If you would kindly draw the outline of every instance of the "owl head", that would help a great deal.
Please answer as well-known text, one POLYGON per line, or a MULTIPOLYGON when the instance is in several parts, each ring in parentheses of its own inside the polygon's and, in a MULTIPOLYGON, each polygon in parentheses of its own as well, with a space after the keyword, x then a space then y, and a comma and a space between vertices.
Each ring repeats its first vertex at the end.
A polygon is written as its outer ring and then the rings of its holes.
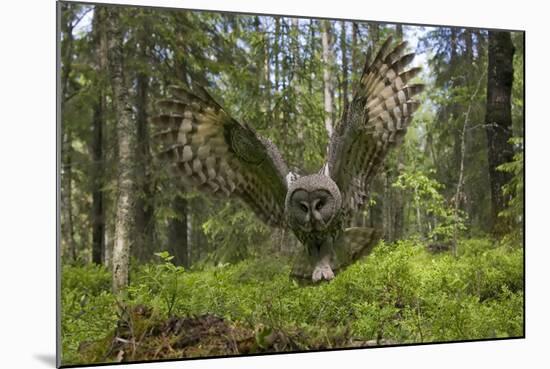
POLYGON ((341 207, 341 195, 337 185, 330 177, 320 174, 315 174, 301 177, 290 183, 285 202, 285 208, 290 226, 306 232, 318 231, 319 232, 325 230, 331 223, 338 213, 341 207))

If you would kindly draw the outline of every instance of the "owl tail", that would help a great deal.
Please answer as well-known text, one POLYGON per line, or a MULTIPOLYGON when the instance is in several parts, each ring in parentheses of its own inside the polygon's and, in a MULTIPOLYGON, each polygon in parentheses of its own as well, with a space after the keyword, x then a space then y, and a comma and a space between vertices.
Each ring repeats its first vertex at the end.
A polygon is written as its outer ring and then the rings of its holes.
MULTIPOLYGON (((341 236, 337 239, 333 246, 330 264, 332 271, 336 274, 347 267, 360 258, 370 253, 379 240, 381 236, 380 232, 372 228, 364 227, 353 227, 345 229, 341 236)), ((305 251, 296 256, 292 270, 291 275, 301 282, 310 282, 312 278, 312 274, 315 264, 311 262, 311 259, 305 251)))
POLYGON ((344 232, 336 242, 334 246, 334 257, 332 263, 332 269, 336 272, 340 271, 348 266, 360 258, 369 254, 378 242, 381 236, 381 232, 375 229, 366 227, 352 227, 344 230, 344 232))

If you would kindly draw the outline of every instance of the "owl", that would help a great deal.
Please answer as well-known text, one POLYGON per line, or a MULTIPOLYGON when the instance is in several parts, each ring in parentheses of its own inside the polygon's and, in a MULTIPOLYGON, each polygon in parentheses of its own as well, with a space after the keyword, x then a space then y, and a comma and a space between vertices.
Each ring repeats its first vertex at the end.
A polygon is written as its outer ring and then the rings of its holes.
POLYGON ((407 41, 400 42, 393 49, 391 36, 383 44, 372 62, 367 61, 353 94, 329 140, 326 161, 317 173, 300 176, 290 171, 277 147, 269 140, 261 136, 247 124, 236 121, 201 87, 195 87, 192 93, 186 88, 171 86, 169 98, 157 102, 159 114, 152 118, 156 131, 153 138, 157 143, 157 156, 173 175, 182 179, 184 185, 214 196, 225 198, 238 198, 248 205, 259 218, 268 225, 291 230, 304 247, 294 263, 292 276, 316 282, 332 279, 336 273, 370 251, 380 236, 381 230, 363 227, 349 227, 354 214, 361 210, 368 198, 369 186, 390 150, 400 144, 419 102, 413 98, 422 91, 423 85, 408 82, 419 73, 420 68, 408 68, 415 54, 406 52, 407 41))

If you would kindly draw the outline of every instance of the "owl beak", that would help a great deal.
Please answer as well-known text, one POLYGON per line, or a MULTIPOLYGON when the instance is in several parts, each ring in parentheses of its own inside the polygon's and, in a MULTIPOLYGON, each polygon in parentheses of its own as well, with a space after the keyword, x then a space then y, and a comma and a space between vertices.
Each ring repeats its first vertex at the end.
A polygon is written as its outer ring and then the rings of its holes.
POLYGON ((314 228, 317 230, 321 230, 325 225, 325 223, 319 211, 317 209, 316 211, 316 206, 319 200, 317 199, 315 200, 314 200, 310 207, 314 222, 314 228))
POLYGON ((318 211, 314 210, 313 209, 312 214, 314 219, 313 224, 315 230, 320 231, 325 227, 325 223, 321 216, 321 215, 318 211))
POLYGON ((314 210, 313 210, 312 214, 315 221, 322 224, 324 223, 320 213, 318 211, 314 210))

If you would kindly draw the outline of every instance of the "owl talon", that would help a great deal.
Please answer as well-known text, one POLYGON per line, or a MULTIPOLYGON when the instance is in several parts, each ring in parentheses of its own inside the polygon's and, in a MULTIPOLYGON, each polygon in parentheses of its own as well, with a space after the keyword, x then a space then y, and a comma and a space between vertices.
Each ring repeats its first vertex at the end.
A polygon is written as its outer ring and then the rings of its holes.
POLYGON ((312 277, 312 282, 316 282, 320 281, 324 279, 328 281, 329 281, 334 278, 334 273, 331 268, 329 264, 325 264, 321 265, 317 265, 313 272, 312 277))

